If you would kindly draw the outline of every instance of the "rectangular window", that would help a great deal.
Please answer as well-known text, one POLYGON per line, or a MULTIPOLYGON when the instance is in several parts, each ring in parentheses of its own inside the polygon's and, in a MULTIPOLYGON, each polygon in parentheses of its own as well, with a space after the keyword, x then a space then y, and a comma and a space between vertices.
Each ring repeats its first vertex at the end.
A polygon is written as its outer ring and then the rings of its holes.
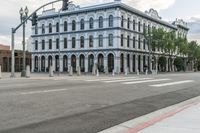
POLYGON ((113 46, 113 34, 109 34, 109 46, 113 46))
POLYGON ((72 39, 72 48, 75 48, 76 46, 76 38, 74 36, 72 39))
POLYGON ((59 49, 59 39, 56 39, 56 49, 59 49))
POLYGON ((122 33, 121 35, 121 44, 122 48, 124 44, 124 38, 122 33))
POLYGON ((64 49, 68 48, 67 47, 67 38, 64 38, 64 49))
POLYGON ((36 39, 35 44, 35 50, 38 50, 38 41, 36 39))
POLYGON ((143 48, 145 51, 146 47, 146 41, 147 40, 143 39, 143 48))
POLYGON ((133 48, 135 48, 135 43, 136 39, 137 38, 133 37, 133 48))
POLYGON ((103 35, 99 35, 99 47, 103 47, 103 35))
POLYGON ((49 48, 51 51, 52 47, 52 41, 53 40, 49 39, 49 48))
POLYGON ((139 36, 138 41, 138 49, 142 48, 141 47, 141 40, 139 36))
POLYGON ((134 21, 133 19, 133 29, 135 32, 136 26, 135 28, 136 23, 135 19, 134 21))
POLYGON ((140 33, 141 29, 141 24, 142 23, 138 22, 138 30, 140 33))
POLYGON ((125 17, 121 16, 121 27, 124 27, 124 18, 125 17))
POLYGON ((130 36, 127 36, 127 46, 129 49, 130 45, 130 36))
POLYGON ((128 18, 127 23, 127 27, 129 30, 130 26, 130 18, 128 18))
POLYGON ((89 47, 93 47, 93 36, 89 36, 89 47))
POLYGON ((45 40, 42 40, 42 50, 45 50, 45 40))

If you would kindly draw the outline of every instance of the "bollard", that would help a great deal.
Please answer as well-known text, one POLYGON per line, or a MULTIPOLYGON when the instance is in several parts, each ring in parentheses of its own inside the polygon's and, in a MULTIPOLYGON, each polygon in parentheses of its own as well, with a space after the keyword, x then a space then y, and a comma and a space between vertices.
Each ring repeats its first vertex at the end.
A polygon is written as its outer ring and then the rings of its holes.
POLYGON ((97 72, 96 76, 99 77, 99 70, 97 68, 97 72))
POLYGON ((94 75, 95 77, 96 73, 96 69, 95 64, 92 69, 92 75, 94 75))
POLYGON ((145 75, 148 75, 148 70, 146 70, 145 73, 145 75))
POLYGON ((27 65, 26 70, 26 78, 30 78, 30 67, 31 66, 27 65))
POLYGON ((139 76, 140 75, 139 70, 138 68, 137 70, 137 75, 139 76))
POLYGON ((0 64, 0 80, 2 77, 1 66, 0 64))
POLYGON ((71 65, 69 68, 69 76, 73 76, 73 67, 71 65))
POLYGON ((54 77, 53 67, 51 66, 50 65, 49 72, 49 77, 54 77))
POLYGON ((81 76, 81 70, 79 66, 77 68, 77 76, 81 76))
POLYGON ((115 76, 115 72, 113 68, 112 75, 113 76, 115 76))

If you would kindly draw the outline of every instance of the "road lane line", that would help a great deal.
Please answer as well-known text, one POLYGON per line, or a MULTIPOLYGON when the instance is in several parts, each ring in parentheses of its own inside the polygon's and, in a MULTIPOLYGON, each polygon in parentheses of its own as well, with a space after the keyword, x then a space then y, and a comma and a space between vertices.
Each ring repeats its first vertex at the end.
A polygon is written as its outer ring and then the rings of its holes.
POLYGON ((66 91, 69 89, 57 89, 53 90, 50 90, 38 91, 24 92, 23 92, 18 95, 26 95, 39 94, 46 93, 57 92, 66 91))
POLYGON ((107 81, 103 81, 101 82, 108 83, 112 83, 121 82, 128 81, 132 81, 145 80, 149 80, 153 78, 136 78, 134 79, 130 79, 116 80, 107 81))
POLYGON ((114 80, 118 80, 129 79, 135 79, 137 77, 126 77, 114 78, 110 77, 112 78, 107 78, 99 79, 87 80, 83 80, 89 82, 102 81, 114 80))
POLYGON ((177 85, 181 84, 195 82, 192 80, 187 80, 183 81, 173 82, 161 84, 149 85, 152 87, 161 87, 168 86, 177 85))
POLYGON ((121 83, 124 84, 128 85, 132 84, 136 84, 145 83, 154 82, 163 81, 167 81, 171 79, 155 79, 153 80, 148 80, 142 81, 128 82, 121 83))

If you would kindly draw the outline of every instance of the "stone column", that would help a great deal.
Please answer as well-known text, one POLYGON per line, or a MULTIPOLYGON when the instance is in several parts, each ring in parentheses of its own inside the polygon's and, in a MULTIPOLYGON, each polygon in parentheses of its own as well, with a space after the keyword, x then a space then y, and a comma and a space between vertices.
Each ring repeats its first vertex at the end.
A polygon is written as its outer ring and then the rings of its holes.
POLYGON ((114 60, 115 64, 115 71, 118 75, 120 72, 120 57, 119 56, 115 56, 115 62, 114 60))
POLYGON ((63 72, 63 56, 61 56, 59 57, 60 67, 60 72, 63 72))
POLYGON ((127 68, 127 54, 124 54, 124 70, 123 71, 125 72, 127 68))
POLYGON ((88 73, 88 58, 89 57, 85 56, 85 72, 88 73))
POLYGON ((133 71, 133 55, 130 55, 130 68, 129 69, 131 74, 133 71))
POLYGON ((41 72, 41 57, 39 55, 38 60, 38 71, 41 72))
POLYGON ((135 58, 135 72, 137 72, 138 68, 138 55, 136 53, 135 58))
POLYGON ((46 69, 47 67, 49 70, 48 65, 48 58, 49 57, 45 58, 45 72, 47 72, 46 69))
POLYGON ((141 60, 140 58, 141 62, 140 60, 140 65, 141 67, 140 68, 142 73, 144 69, 143 62, 143 55, 140 56, 141 60))
POLYGON ((68 56, 68 72, 70 72, 71 62, 71 56, 68 56))
POLYGON ((79 58, 77 55, 76 60, 76 70, 78 73, 78 67, 80 67, 79 58))
POLYGON ((32 70, 30 71, 34 72, 35 66, 35 58, 33 56, 31 62, 32 60, 32 70))
POLYGON ((56 68, 55 67, 55 56, 52 56, 52 69, 54 72, 56 68))

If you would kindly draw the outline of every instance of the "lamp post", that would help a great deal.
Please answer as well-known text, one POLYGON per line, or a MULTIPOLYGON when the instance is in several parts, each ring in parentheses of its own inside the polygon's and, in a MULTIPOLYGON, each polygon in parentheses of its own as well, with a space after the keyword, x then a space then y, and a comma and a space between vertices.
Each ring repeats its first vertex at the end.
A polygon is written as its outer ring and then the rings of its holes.
MULTIPOLYGON (((25 22, 23 25, 23 42, 22 40, 23 48, 23 66, 21 74, 21 77, 25 77, 26 75, 26 59, 25 44, 25 22)), ((21 23, 27 19, 29 10, 28 10, 27 6, 23 11, 23 8, 20 9, 19 14, 20 12, 20 17, 21 23)))

